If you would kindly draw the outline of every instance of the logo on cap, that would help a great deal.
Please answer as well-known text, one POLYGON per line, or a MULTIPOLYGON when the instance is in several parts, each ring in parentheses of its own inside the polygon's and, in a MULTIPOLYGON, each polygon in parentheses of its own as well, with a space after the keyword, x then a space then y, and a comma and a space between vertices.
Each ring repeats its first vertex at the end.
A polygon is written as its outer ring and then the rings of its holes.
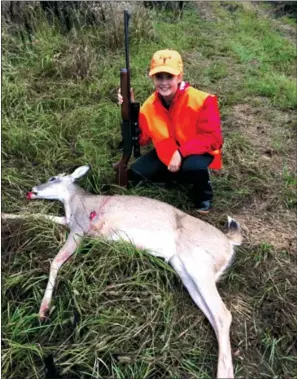
POLYGON ((166 56, 162 55, 158 57, 160 58, 158 59, 162 60, 163 58, 163 64, 165 65, 166 64, 166 60, 169 59, 171 59, 171 56, 166 56))

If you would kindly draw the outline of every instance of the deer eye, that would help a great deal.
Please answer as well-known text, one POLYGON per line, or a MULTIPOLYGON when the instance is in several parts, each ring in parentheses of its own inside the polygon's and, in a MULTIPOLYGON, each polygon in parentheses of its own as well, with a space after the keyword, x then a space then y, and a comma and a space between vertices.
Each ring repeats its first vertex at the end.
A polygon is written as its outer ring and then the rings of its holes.
POLYGON ((56 180, 56 178, 55 177, 51 177, 49 180, 49 182, 52 182, 56 180))

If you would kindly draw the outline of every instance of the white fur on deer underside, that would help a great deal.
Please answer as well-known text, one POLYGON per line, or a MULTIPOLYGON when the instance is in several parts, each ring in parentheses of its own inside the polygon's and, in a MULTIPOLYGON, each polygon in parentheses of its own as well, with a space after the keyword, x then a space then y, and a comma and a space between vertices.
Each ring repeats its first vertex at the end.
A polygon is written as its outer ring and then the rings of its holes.
POLYGON ((114 230, 109 234, 108 239, 115 241, 124 240, 131 243, 138 248, 149 250, 153 256, 160 257, 168 261, 176 254, 175 234, 171 232, 165 233, 161 231, 152 233, 146 230, 132 229, 134 228, 129 229, 125 228, 125 230, 114 230))

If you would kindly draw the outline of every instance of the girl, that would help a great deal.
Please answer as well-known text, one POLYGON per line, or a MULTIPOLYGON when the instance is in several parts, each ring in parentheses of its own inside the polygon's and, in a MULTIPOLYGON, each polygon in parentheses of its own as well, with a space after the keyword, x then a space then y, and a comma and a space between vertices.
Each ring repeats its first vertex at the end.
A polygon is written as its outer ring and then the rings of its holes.
MULTIPOLYGON (((183 81, 183 63, 180 54, 173 50, 162 50, 156 52, 152 57, 149 74, 154 83, 155 91, 143 104, 139 112, 140 145, 144 145, 152 141, 154 148, 131 165, 129 172, 129 179, 135 182, 143 180, 168 182, 174 180, 178 182, 192 184, 191 197, 199 213, 208 213, 212 204, 213 193, 210 181, 208 168, 222 169, 221 152, 223 141, 220 124, 220 118, 217 97, 198 90, 183 81)), ((118 99, 120 104, 124 101, 119 90, 118 99)), ((131 92, 132 102, 134 96, 131 92)))

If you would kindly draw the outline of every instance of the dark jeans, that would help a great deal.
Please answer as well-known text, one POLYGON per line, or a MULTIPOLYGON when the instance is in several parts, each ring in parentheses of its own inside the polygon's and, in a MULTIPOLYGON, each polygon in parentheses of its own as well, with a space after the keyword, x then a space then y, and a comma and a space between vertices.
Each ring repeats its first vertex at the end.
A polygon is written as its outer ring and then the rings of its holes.
POLYGON ((176 181, 182 184, 192 184, 191 197, 196 207, 198 207, 202 201, 212 200, 213 196, 213 193, 210 181, 208 166, 212 162, 213 158, 210 154, 192 155, 183 159, 180 170, 176 173, 170 172, 166 166, 159 159, 156 153, 155 148, 141 157, 134 163, 131 166, 129 173, 129 179, 135 183, 139 183, 141 181, 160 182, 169 183, 173 181, 176 181))

